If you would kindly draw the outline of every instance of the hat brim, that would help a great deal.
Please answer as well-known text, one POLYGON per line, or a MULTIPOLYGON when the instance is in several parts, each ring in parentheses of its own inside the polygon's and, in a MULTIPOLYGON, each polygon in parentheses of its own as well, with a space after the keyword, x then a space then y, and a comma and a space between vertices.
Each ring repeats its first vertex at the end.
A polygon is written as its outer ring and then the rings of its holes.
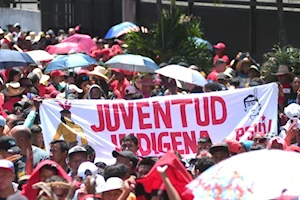
POLYGON ((12 147, 6 151, 9 153, 17 153, 21 152, 21 149, 17 146, 13 146, 15 147, 12 147))
POLYGON ((229 153, 229 148, 224 146, 214 146, 210 148, 209 153, 213 154, 212 155, 216 153, 217 152, 224 152, 229 153))
POLYGON ((8 167, 1 167, 0 165, 0 169, 7 170, 11 172, 14 172, 14 170, 8 167))
POLYGON ((7 89, 7 88, 3 90, 2 89, 2 93, 6 96, 17 96, 23 93, 25 89, 26 88, 22 88, 22 87, 18 89, 20 90, 16 93, 10 93, 7 89))
POLYGON ((106 80, 108 80, 108 77, 105 75, 97 72, 93 72, 93 71, 88 74, 90 75, 97 76, 102 78, 106 80))
POLYGON ((40 79, 40 83, 43 84, 47 82, 50 78, 50 76, 48 75, 42 74, 42 77, 40 79))

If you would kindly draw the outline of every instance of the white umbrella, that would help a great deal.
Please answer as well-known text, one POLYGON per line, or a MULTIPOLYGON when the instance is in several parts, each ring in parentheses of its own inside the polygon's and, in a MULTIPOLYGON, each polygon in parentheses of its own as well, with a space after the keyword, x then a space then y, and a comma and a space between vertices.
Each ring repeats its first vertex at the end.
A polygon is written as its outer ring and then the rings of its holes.
POLYGON ((204 86, 207 82, 206 80, 198 71, 187 68, 182 66, 176 65, 169 65, 155 71, 155 73, 160 74, 166 77, 172 78, 177 80, 184 81, 184 82, 200 86, 204 86))
POLYGON ((45 51, 41 50, 32 50, 34 51, 30 51, 26 52, 35 62, 48 61, 52 60, 53 58, 54 60, 54 56, 45 51))

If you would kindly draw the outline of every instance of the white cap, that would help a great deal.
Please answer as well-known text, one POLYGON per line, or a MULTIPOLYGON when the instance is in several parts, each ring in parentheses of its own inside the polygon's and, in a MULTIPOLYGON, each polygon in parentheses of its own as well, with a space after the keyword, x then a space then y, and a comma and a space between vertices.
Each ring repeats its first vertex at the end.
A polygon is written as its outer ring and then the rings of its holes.
POLYGON ((299 120, 300 116, 300 105, 295 103, 292 103, 290 104, 286 107, 284 108, 284 112, 286 116, 290 119, 293 118, 298 118, 299 120))
POLYGON ((82 93, 83 91, 83 90, 79 88, 74 84, 70 84, 69 87, 69 93, 76 93, 74 92, 82 93))
POLYGON ((136 94, 137 92, 136 88, 134 86, 130 85, 126 87, 125 90, 125 94, 129 95, 130 94, 136 94))
POLYGON ((124 187, 124 183, 122 179, 116 177, 112 177, 108 179, 107 180, 104 186, 101 191, 101 193, 102 193, 114 190, 119 190, 117 189, 123 190, 124 187))
POLYGON ((95 178, 98 172, 98 168, 97 167, 94 163, 90 162, 85 162, 81 163, 77 171, 77 175, 83 179, 84 181, 88 175, 90 175, 95 178))

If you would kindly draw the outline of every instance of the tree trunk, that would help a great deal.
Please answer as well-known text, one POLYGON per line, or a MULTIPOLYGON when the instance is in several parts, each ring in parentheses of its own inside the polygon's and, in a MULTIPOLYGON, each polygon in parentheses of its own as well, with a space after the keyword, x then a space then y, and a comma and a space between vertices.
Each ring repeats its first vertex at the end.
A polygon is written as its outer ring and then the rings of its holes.
POLYGON ((283 4, 283 0, 277 0, 277 13, 279 25, 279 41, 281 46, 286 46, 288 44, 287 39, 286 32, 284 24, 284 15, 283 4))
POLYGON ((162 8, 162 0, 157 0, 157 11, 156 9, 157 15, 157 20, 160 21, 161 20, 162 8))

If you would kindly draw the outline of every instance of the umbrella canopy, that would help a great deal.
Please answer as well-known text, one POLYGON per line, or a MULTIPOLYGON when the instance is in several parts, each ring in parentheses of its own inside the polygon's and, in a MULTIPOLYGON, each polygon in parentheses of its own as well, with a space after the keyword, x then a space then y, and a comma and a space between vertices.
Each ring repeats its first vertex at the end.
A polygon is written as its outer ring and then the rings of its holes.
POLYGON ((46 68, 46 70, 44 71, 48 72, 56 70, 62 70, 79 67, 83 67, 91 65, 97 64, 97 61, 85 54, 77 53, 78 54, 62 55, 61 55, 52 60, 46 68))
POLYGON ((65 43, 60 43, 55 45, 51 45, 46 48, 46 51, 51 54, 67 54, 71 52, 82 53, 84 52, 85 53, 89 54, 89 51, 81 44, 70 42, 63 42, 65 43))
POLYGON ((150 58, 138 55, 128 54, 124 54, 122 55, 118 55, 114 57, 105 63, 107 65, 112 68, 117 68, 126 70, 130 71, 141 72, 150 73, 154 73, 155 70, 159 69, 159 66, 151 59, 150 58))
POLYGON ((116 38, 131 31, 136 28, 137 28, 137 25, 133 24, 135 23, 129 22, 124 22, 119 24, 118 24, 110 28, 106 35, 105 35, 104 39, 107 39, 116 38))
POLYGON ((31 64, 35 63, 33 59, 27 54, 25 53, 12 50, 0 50, 0 69, 4 69, 11 68, 17 66, 27 66, 30 64, 31 64))
POLYGON ((300 154, 298 153, 279 150, 261 150, 240 154, 232 157, 213 166, 204 172, 192 182, 187 185, 188 190, 186 193, 192 192, 195 200, 202 199, 229 199, 233 200, 238 199, 273 199, 285 196, 300 196, 299 184, 300 176, 299 172, 300 160, 300 154))
POLYGON ((191 38, 194 40, 197 45, 199 45, 203 44, 207 45, 208 49, 211 51, 213 51, 213 47, 210 43, 210 42, 201 38, 195 37, 191 38))
POLYGON ((52 60, 54 57, 54 56, 43 50, 32 50, 34 51, 30 51, 26 52, 35 62, 48 61, 52 60))
POLYGON ((182 81, 192 84, 200 86, 204 86, 207 82, 206 80, 198 71, 187 68, 182 66, 176 65, 169 65, 155 71, 157 73, 167 77, 182 81))
POLYGON ((93 47, 94 48, 97 47, 95 43, 89 35, 83 34, 75 34, 71 36, 66 38, 62 41, 62 43, 67 42, 71 42, 80 44, 86 48, 87 51, 88 49, 89 53, 93 47))

